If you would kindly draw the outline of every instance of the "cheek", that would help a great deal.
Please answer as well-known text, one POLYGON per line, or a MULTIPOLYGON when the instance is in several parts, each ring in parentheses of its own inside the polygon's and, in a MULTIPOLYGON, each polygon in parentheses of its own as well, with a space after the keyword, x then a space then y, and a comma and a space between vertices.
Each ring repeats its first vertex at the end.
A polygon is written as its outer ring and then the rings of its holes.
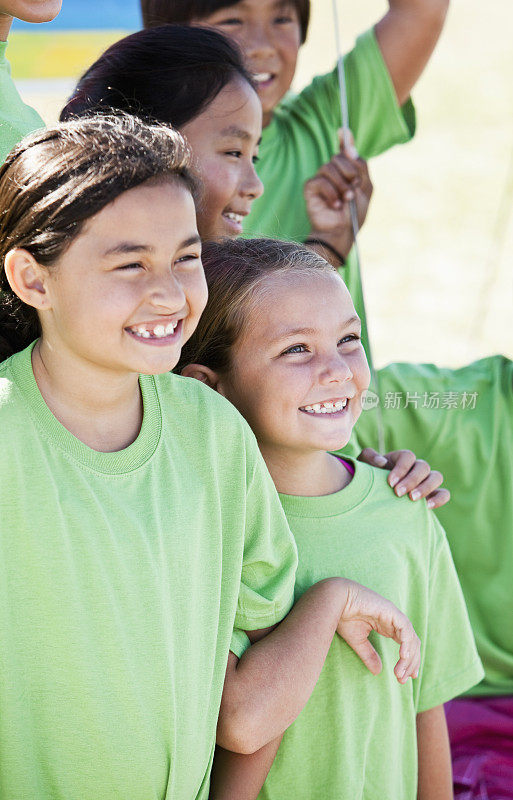
POLYGON ((208 293, 207 286, 203 270, 198 270, 197 272, 183 277, 180 282, 187 299, 190 313, 185 326, 185 335, 188 339, 192 334, 206 305, 208 297, 208 293))
POLYGON ((226 163, 222 157, 204 159, 201 165, 201 178, 204 189, 204 194, 202 200, 202 205, 208 215, 211 216, 223 210, 232 193, 233 175, 233 171, 228 163, 226 163))

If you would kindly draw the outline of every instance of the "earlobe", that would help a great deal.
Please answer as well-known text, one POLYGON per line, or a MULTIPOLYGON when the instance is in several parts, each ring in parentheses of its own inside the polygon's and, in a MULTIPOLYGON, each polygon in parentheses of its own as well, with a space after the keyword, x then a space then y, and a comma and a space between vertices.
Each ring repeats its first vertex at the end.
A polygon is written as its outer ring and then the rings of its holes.
POLYGON ((51 304, 45 284, 45 271, 28 251, 20 248, 15 248, 7 253, 5 258, 4 267, 7 279, 12 290, 23 302, 39 310, 48 309, 51 304))
POLYGON ((219 392, 219 377, 217 373, 204 365, 192 363, 194 364, 189 364, 184 367, 181 372, 182 376, 197 379, 211 388, 219 392))

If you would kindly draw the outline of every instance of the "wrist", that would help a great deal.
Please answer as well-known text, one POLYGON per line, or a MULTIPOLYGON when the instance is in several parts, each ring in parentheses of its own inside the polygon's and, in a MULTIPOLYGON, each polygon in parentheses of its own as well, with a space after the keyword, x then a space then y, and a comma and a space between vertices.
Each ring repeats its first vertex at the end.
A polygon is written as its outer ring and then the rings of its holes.
POLYGON ((332 613, 336 625, 348 603, 350 595, 350 587, 351 581, 342 577, 332 577, 321 580, 310 589, 323 596, 327 605, 332 613))
POLYGON ((321 248, 325 245, 325 252, 330 256, 326 259, 333 263, 333 258, 339 262, 334 266, 344 265, 353 245, 353 236, 352 231, 345 231, 342 233, 336 234, 329 232, 313 229, 307 236, 306 242, 311 241, 313 245, 321 252, 321 248), (316 239, 319 244, 314 244, 316 239))

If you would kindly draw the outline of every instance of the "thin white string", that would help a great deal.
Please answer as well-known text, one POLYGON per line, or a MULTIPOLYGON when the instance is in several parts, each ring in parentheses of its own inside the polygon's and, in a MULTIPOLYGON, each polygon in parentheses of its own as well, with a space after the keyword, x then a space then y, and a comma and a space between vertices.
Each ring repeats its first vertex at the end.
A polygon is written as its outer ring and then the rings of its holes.
MULTIPOLYGON (((353 248, 362 298, 363 322, 367 329, 368 350, 367 354, 373 385, 378 396, 378 403, 376 407, 377 417, 377 444, 378 450, 382 455, 385 451, 385 442, 383 416, 379 386, 378 376, 374 366, 369 331, 367 325, 367 318, 360 257, 358 242, 359 228, 356 203, 354 197, 350 202, 350 209, 353 237, 353 248)), ((332 0, 338 73, 341 113, 344 147, 348 151, 351 144, 350 134, 347 89, 344 63, 342 53, 338 7, 338 0, 332 0)))

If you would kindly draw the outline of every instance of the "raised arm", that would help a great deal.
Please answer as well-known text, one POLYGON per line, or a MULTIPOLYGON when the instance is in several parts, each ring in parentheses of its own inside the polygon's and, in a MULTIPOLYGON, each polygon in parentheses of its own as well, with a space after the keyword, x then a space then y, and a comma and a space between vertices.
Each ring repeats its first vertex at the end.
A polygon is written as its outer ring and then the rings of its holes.
POLYGON ((389 10, 375 26, 376 37, 393 83, 399 104, 402 105, 408 98, 413 87, 422 73, 436 45, 443 27, 450 0, 389 0, 389 10))

